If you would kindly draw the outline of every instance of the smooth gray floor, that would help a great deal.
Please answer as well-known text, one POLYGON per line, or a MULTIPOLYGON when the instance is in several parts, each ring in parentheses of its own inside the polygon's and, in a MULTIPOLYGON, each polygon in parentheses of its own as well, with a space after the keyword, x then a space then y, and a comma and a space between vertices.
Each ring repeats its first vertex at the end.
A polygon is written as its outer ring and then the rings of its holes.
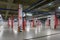
MULTIPOLYGON (((40 33, 38 32, 36 33, 32 31, 31 32, 25 34, 25 40, 53 40, 55 36, 54 35, 56 35, 58 37, 60 36, 60 31, 56 31, 56 30, 43 30, 43 31, 41 31, 40 33), (53 39, 50 38, 53 38, 53 39), (59 36, 58 35, 59 35, 59 36), (54 37, 53 36, 54 36, 54 37)), ((57 40, 59 40, 58 38, 57 40)))
POLYGON ((55 34, 57 35, 53 35, 41 38, 29 39, 30 40, 60 40, 60 34, 55 34))
POLYGON ((0 30, 0 40, 60 40, 60 30, 56 30, 46 29, 41 29, 38 27, 32 28, 31 26, 31 29, 27 28, 27 30, 23 32, 18 32, 14 31, 10 28, 6 27, 2 27, 0 30))

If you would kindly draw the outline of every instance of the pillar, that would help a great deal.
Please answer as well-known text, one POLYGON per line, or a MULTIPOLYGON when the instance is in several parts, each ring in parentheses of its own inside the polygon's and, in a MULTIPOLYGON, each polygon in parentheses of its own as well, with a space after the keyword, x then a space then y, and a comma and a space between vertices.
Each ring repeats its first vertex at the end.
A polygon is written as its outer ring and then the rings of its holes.
POLYGON ((56 13, 55 16, 55 22, 54 29, 56 29, 58 25, 58 19, 56 13))
POLYGON ((11 18, 9 16, 8 21, 8 27, 11 27, 11 18))
POLYGON ((46 18, 41 18, 43 19, 40 19, 42 26, 43 31, 45 28, 45 22, 46 18))
POLYGON ((23 18, 23 31, 25 31, 26 23, 26 18, 23 18))
POLYGON ((58 19, 56 13, 55 15, 51 15, 50 20, 50 24, 52 29, 56 29, 56 28, 58 24, 58 19))
POLYGON ((11 19, 11 26, 13 30, 14 22, 14 16, 12 14, 11 19))
POLYGON ((34 27, 34 17, 31 19, 33 19, 32 22, 32 27, 34 27))
POLYGON ((19 4, 18 15, 18 32, 21 32, 23 28, 23 21, 22 18, 23 20, 22 13, 22 5, 19 4))

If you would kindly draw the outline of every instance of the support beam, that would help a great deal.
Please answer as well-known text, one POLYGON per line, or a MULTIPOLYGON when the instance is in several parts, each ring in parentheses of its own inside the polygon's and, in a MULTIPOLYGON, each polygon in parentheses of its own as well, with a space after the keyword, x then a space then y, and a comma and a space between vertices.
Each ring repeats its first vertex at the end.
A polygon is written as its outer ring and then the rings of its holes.
POLYGON ((39 1, 31 5, 26 9, 24 10, 27 10, 31 8, 32 7, 33 7, 42 1, 44 0, 37 0, 39 1))

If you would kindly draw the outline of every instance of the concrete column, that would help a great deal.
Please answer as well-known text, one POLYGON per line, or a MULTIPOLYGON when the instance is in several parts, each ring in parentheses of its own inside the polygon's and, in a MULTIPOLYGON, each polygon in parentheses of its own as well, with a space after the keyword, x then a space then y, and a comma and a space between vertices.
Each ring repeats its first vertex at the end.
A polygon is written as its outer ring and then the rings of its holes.
POLYGON ((18 32, 24 31, 22 30, 23 28, 23 19, 22 15, 23 17, 22 12, 22 5, 19 4, 18 15, 18 32))
POLYGON ((40 19, 40 20, 42 24, 42 28, 44 31, 45 27, 45 23, 46 19, 44 18, 40 19))
POLYGON ((54 19, 55 15, 49 15, 48 19, 50 20, 50 28, 53 29, 54 29, 54 27, 55 17, 54 19))
POLYGON ((56 16, 57 15, 50 15, 50 25, 52 29, 56 29, 56 27, 58 24, 58 20, 56 16))

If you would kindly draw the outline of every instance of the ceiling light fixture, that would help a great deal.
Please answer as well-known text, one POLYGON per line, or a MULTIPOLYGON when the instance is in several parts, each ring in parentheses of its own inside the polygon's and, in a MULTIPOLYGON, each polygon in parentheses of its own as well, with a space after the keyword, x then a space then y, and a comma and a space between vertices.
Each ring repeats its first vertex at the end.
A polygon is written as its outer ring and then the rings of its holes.
POLYGON ((60 9, 60 7, 57 8, 60 9))
POLYGON ((52 5, 52 3, 47 4, 50 5, 52 5))
POLYGON ((32 14, 30 13, 25 14, 28 16, 32 16, 32 14))

